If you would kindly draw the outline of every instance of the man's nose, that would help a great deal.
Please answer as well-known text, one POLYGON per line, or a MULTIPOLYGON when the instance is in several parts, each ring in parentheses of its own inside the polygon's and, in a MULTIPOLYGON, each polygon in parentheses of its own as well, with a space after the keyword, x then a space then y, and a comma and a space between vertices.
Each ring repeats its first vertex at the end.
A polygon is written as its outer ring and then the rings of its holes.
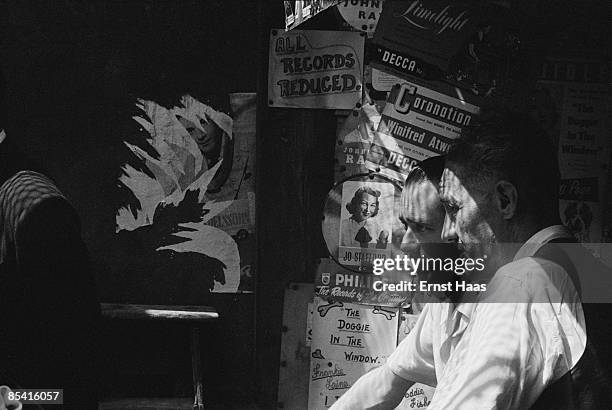
POLYGON ((442 241, 447 242, 458 242, 458 237, 456 231, 455 220, 447 215, 446 213, 445 217, 442 231, 441 236, 442 241))

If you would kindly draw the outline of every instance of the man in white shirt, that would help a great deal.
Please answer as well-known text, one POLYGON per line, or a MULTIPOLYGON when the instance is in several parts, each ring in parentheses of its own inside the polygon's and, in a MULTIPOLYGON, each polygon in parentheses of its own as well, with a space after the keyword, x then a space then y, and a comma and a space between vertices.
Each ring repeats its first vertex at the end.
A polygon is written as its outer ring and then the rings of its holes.
MULTIPOLYGON (((480 274, 464 275, 465 282, 487 284, 487 292, 465 294, 458 303, 431 303, 426 306, 413 330, 383 365, 365 375, 334 405, 333 409, 393 408, 400 402, 405 391, 416 381, 437 387, 428 409, 525 409, 533 406, 544 390, 569 372, 582 356, 586 346, 585 320, 576 285, 562 266, 550 260, 533 257, 542 244, 571 235, 559 223, 557 194, 559 177, 556 155, 544 136, 530 120, 520 115, 501 112, 485 113, 480 124, 464 134, 448 155, 438 194, 446 212, 442 240, 457 243, 466 258, 486 257, 488 269, 480 274)), ((564 406, 575 408, 576 403, 565 401, 564 406)))

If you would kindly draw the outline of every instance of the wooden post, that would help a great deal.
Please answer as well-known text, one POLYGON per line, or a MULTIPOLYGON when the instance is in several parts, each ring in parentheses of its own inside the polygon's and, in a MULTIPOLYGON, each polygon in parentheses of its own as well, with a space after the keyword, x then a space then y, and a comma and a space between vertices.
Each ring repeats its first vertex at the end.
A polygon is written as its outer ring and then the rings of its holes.
POLYGON ((199 333, 199 328, 196 326, 191 326, 191 335, 190 339, 191 343, 191 356, 193 377, 194 395, 194 404, 193 406, 194 410, 204 410, 203 397, 203 388, 201 366, 200 346, 199 333))

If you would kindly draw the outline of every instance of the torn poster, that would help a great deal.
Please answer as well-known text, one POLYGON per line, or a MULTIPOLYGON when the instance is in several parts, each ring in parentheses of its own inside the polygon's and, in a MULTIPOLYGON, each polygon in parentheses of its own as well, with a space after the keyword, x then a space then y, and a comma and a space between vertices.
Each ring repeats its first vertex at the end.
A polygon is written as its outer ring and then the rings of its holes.
POLYGON ((383 6, 383 0, 343 0, 336 6, 342 17, 349 25, 358 30, 365 31, 369 37, 373 37, 383 6))
POLYGON ((366 156, 381 118, 378 108, 373 104, 365 104, 358 110, 353 110, 338 128, 337 133, 337 142, 335 146, 335 175, 334 180, 338 182, 351 176, 368 172, 365 163, 366 156))
MULTIPOLYGON (((206 276, 204 282, 210 292, 236 292, 241 286, 241 257, 238 244, 226 231, 209 222, 237 205, 237 199, 254 202, 254 196, 248 194, 248 188, 241 194, 234 166, 244 166, 249 156, 234 155, 245 144, 236 141, 234 122, 230 116, 186 94, 175 107, 167 108, 153 101, 139 100, 137 106, 142 114, 133 117, 145 133, 146 139, 137 143, 125 142, 126 147, 132 152, 134 161, 123 165, 118 186, 131 193, 132 199, 118 209, 116 216, 116 232, 120 241, 143 261, 151 263, 150 270, 161 269, 165 274, 206 276)), ((241 217, 241 224, 253 227, 252 205, 247 205, 250 215, 241 217)))

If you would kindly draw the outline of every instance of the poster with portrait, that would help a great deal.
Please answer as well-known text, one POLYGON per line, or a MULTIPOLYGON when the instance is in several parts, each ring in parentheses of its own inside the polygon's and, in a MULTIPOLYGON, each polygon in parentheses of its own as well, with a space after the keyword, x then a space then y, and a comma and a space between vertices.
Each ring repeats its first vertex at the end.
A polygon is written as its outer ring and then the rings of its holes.
POLYGON ((364 36, 356 32, 308 30, 297 30, 285 31, 281 29, 272 29, 270 34, 268 78, 268 102, 270 107, 328 109, 353 109, 361 100, 363 78, 364 36))
POLYGON ((255 211, 255 197, 253 180, 255 152, 255 94, 232 94, 225 105, 227 111, 189 95, 184 95, 176 106, 167 107, 150 100, 139 99, 136 106, 138 113, 132 119, 140 125, 142 136, 134 136, 123 142, 132 155, 132 159, 121 167, 118 186, 130 200, 118 207, 115 217, 117 248, 126 254, 126 259, 160 281, 185 281, 196 284, 190 288, 193 293, 253 291, 254 260, 256 247, 254 241, 255 211))
POLYGON ((383 175, 372 173, 356 175, 338 183, 329 191, 324 206, 324 217, 322 223, 322 232, 330 257, 345 268, 357 272, 372 273, 375 259, 393 258, 397 255, 402 255, 401 246, 405 230, 398 217, 401 186, 383 175))
POLYGON ((379 127, 366 158, 367 167, 398 181, 403 181, 413 165, 429 157, 446 153, 450 147, 452 140, 459 136, 462 128, 471 124, 479 112, 479 107, 465 99, 458 90, 438 84, 404 81, 392 88, 382 113, 379 127))
POLYGON ((394 208, 394 190, 392 185, 386 183, 349 181, 344 183, 342 193, 341 219, 339 240, 339 257, 345 264, 359 266, 362 258, 366 258, 371 255, 376 255, 376 258, 390 257, 389 243, 391 239, 393 220, 397 218, 394 208))

